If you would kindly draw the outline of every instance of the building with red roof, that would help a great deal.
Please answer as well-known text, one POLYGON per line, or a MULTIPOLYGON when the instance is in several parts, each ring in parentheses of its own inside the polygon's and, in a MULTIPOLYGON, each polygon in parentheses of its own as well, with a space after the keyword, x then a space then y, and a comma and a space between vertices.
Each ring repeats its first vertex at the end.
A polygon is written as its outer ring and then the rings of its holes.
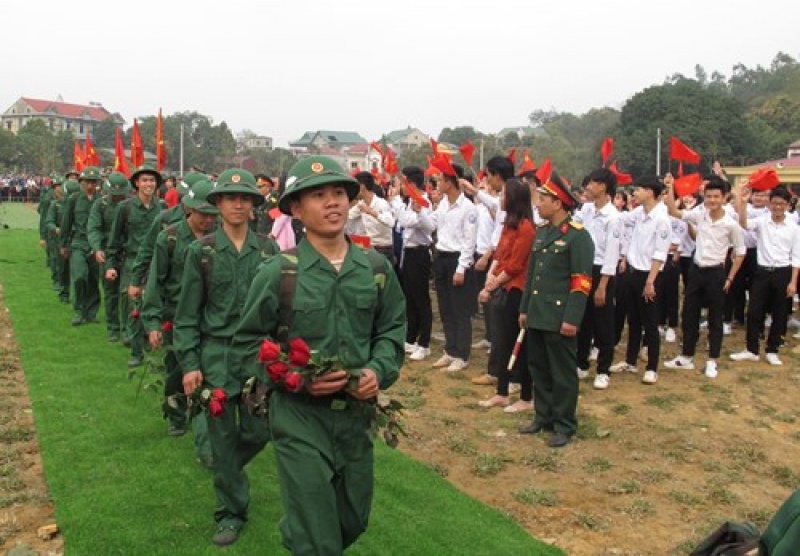
POLYGON ((70 131, 77 138, 82 139, 93 132, 94 126, 112 116, 120 127, 126 122, 119 114, 110 112, 99 103, 91 102, 87 105, 74 104, 63 102, 60 97, 55 101, 21 97, 2 114, 2 120, 1 124, 4 129, 15 134, 28 122, 35 119, 41 119, 54 134, 63 130, 70 131))

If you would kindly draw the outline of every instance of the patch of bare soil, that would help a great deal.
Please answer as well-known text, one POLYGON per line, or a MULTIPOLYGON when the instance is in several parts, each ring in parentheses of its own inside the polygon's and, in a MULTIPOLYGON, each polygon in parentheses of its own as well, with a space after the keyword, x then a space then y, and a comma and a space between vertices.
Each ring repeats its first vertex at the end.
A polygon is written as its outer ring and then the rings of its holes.
MULTIPOLYGON (((744 348, 744 330, 734 330, 734 335, 725 337, 718 379, 708 379, 698 370, 661 370, 657 385, 641 384, 642 362, 637 373, 612 374, 610 389, 602 391, 592 389, 592 378, 581 382, 578 435, 565 449, 548 449, 546 434, 534 437, 519 435, 516 428, 530 421, 532 414, 506 414, 501 408, 481 409, 476 402, 494 394, 493 387, 473 385, 470 379, 486 372, 486 350, 474 350, 469 369, 454 374, 430 368, 441 353, 441 343, 434 343, 432 356, 424 362, 409 362, 391 393, 406 405, 405 422, 410 436, 401 440, 400 449, 427 464, 460 489, 510 515, 535 536, 556 545, 571 555, 645 555, 686 554, 725 520, 752 521, 762 530, 779 506, 800 483, 800 465, 795 457, 800 447, 800 408, 797 404, 800 353, 792 353, 797 341, 790 338, 782 351, 783 367, 730 361, 727 354, 744 348)), ((662 344, 662 359, 677 356, 680 343, 662 344)), ((702 370, 706 353, 699 353, 694 362, 702 370)), ((618 350, 615 360, 623 358, 623 350, 618 350)))
POLYGON ((63 550, 63 540, 58 534, 49 540, 44 540, 37 535, 39 528, 55 523, 54 508, 49 495, 44 475, 27 388, 7 308, 4 303, 4 291, 0 285, 0 549, 5 553, 14 551, 30 554, 60 554, 63 550), (24 546, 31 550, 25 553, 24 546))

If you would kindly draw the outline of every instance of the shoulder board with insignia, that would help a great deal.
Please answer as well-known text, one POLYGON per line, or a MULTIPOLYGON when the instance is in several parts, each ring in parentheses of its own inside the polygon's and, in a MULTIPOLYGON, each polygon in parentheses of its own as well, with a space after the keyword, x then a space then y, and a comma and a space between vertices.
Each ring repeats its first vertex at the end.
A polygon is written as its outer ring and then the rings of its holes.
POLYGON ((570 222, 570 226, 571 226, 577 230, 580 230, 584 229, 584 225, 581 223, 573 220, 571 221, 570 222))

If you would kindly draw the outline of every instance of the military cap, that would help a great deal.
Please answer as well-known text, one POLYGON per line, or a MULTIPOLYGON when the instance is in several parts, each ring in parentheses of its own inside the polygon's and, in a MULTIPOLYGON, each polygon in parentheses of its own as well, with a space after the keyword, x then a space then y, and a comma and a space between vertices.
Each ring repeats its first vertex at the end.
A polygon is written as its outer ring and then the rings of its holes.
POLYGON ((345 186, 349 199, 353 200, 360 192, 360 184, 351 176, 331 157, 315 155, 303 159, 295 163, 289 171, 285 189, 279 201, 278 207, 284 214, 291 215, 290 203, 300 191, 309 189, 324 185, 339 184, 345 186))
POLYGON ((558 199, 561 201, 565 209, 570 210, 574 208, 578 205, 578 199, 572 193, 569 188, 554 170, 549 179, 539 187, 537 189, 539 193, 549 195, 558 199))
POLYGON ((61 186, 64 182, 66 180, 60 176, 57 175, 52 178, 52 185, 53 187, 57 186, 61 186))
POLYGON ((67 179, 64 183, 63 187, 65 194, 70 195, 68 194, 76 193, 80 191, 80 184, 76 181, 71 179, 67 179))
POLYGON ((130 183, 123 173, 115 171, 110 173, 107 179, 108 185, 108 192, 112 195, 118 196, 126 194, 130 188, 130 183))
POLYGON ((207 200, 208 194, 214 189, 214 184, 205 177, 195 182, 187 194, 182 197, 181 202, 185 207, 195 210, 204 214, 218 214, 219 210, 207 200))
POLYGON ((130 182, 134 189, 138 189, 136 182, 140 175, 145 174, 149 174, 155 176, 156 179, 157 187, 161 186, 163 182, 163 179, 161 175, 155 168, 152 164, 145 163, 135 169, 130 178, 130 182))
POLYGON ((251 172, 240 168, 233 168, 224 171, 220 174, 212 191, 208 193, 207 198, 208 202, 212 204, 216 204, 218 196, 226 193, 250 195, 253 199, 254 207, 264 203, 265 199, 257 187, 255 178, 251 172))
POLYGON ((76 178, 80 176, 80 172, 79 171, 75 169, 71 169, 71 170, 66 171, 64 175, 64 180, 66 180, 70 179, 70 176, 74 175, 76 178))
POLYGON ((94 166, 88 166, 82 171, 79 176, 79 180, 89 180, 98 181, 102 180, 102 176, 101 172, 99 168, 94 166))
POLYGON ((197 172, 189 172, 184 176, 182 180, 176 182, 176 188, 181 198, 189 192, 194 185, 194 184, 203 179, 207 179, 207 175, 197 172))

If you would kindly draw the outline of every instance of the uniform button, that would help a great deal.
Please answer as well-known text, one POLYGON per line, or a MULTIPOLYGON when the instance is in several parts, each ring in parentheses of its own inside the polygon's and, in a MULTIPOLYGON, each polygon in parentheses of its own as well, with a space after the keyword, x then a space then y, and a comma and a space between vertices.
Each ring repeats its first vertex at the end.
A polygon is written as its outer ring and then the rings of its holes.
POLYGON ((561 305, 561 301, 559 300, 557 300, 556 303, 556 305, 560 306, 561 305))
POLYGON ((532 292, 534 295, 538 294, 538 292, 539 291, 535 290, 532 292))

